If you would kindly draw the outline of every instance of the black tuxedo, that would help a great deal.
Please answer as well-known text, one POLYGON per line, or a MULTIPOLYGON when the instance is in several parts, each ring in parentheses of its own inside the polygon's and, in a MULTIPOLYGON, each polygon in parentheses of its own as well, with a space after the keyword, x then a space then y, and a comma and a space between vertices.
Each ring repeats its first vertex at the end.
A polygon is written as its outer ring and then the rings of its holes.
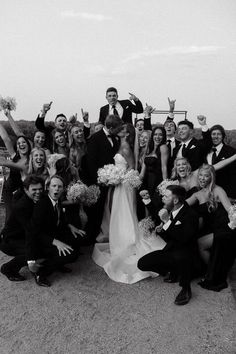
MULTIPOLYGON (((120 117, 123 121, 125 123, 129 123, 133 124, 132 119, 132 113, 138 113, 136 114, 143 113, 143 107, 141 101, 135 101, 135 105, 130 102, 132 101, 128 100, 120 100, 122 101, 118 101, 122 107, 123 109, 123 113, 122 117, 120 117)), ((99 121, 100 122, 104 125, 106 117, 108 116, 109 112, 109 104, 106 105, 100 108, 99 121)))
POLYGON ((166 242, 166 246, 161 250, 152 252, 141 258, 138 262, 138 268, 144 271, 153 271, 163 275, 168 271, 176 272, 180 279, 180 286, 184 287, 189 285, 195 264, 197 264, 198 256, 197 240, 198 222, 198 218, 194 211, 189 206, 185 204, 175 217, 166 231, 163 230, 160 235, 166 242))
MULTIPOLYGON (((206 154, 211 146, 212 142, 211 143, 211 138, 209 130, 205 131, 207 132, 202 132, 203 138, 204 139, 200 139, 192 138, 188 145, 186 149, 185 156, 188 160, 191 166, 193 172, 197 169, 204 163, 206 154)), ((173 163, 177 156, 178 152, 181 147, 181 143, 174 149, 173 153, 172 162, 173 160, 173 163)))
POLYGON ((167 167, 168 171, 168 176, 170 179, 172 171, 174 164, 174 160, 173 156, 174 154, 174 150, 178 149, 179 145, 180 145, 180 141, 175 138, 174 141, 173 151, 170 144, 167 144, 168 149, 169 151, 169 155, 167 167))
POLYGON ((40 271, 44 275, 50 274, 55 270, 62 265, 75 261, 78 255, 77 245, 76 240, 71 233, 66 222, 63 210, 62 209, 60 203, 58 203, 59 215, 55 212, 52 202, 49 197, 45 195, 35 206, 33 214, 27 228, 26 242, 27 260, 34 260, 40 258, 46 258, 40 271), (72 246, 73 250, 70 254, 59 256, 57 247, 52 244, 54 239, 60 240, 68 245, 72 246))
MULTIPOLYGON (((235 184, 236 176, 236 162, 234 162, 220 170, 216 171, 216 184, 222 187, 226 192, 229 197, 236 198, 236 182, 235 184)), ((236 150, 232 147, 228 145, 224 144, 216 158, 215 163, 217 163, 235 154, 236 150)))
MULTIPOLYGON (((96 133, 91 136, 88 141, 87 150, 87 155, 85 156, 86 180, 87 184, 97 184, 97 170, 107 164, 113 164, 114 160, 113 158, 115 154, 118 150, 119 144, 117 137, 112 137, 113 146, 112 146, 103 129, 96 133)), ((103 215, 105 202, 107 194, 107 187, 100 187, 101 193, 98 202, 93 206, 88 209, 88 216, 89 218, 87 226, 87 234, 90 239, 95 239, 100 231, 100 227, 103 215)))
POLYGON ((1 242, 0 246, 2 251, 8 255, 15 256, 24 254, 25 250, 25 243, 26 227, 29 220, 33 212, 34 204, 32 199, 31 199, 24 193, 20 199, 14 203, 12 211, 8 219, 2 232, 1 238, 1 242))

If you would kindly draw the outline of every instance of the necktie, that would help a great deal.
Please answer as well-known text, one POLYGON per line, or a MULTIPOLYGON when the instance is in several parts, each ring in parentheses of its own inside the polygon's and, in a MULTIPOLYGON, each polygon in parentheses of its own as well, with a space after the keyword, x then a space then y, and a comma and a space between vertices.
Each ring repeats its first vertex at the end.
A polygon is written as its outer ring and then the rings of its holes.
POLYGON ((216 162, 217 157, 216 152, 217 150, 214 146, 212 149, 213 152, 212 157, 212 164, 213 166, 216 162))
POLYGON ((169 138, 166 143, 166 144, 169 148, 171 144, 171 140, 169 138))
POLYGON ((59 224, 59 219, 60 213, 58 205, 58 203, 56 203, 54 207, 55 217, 57 221, 57 227, 59 224))
POLYGON ((172 222, 174 218, 172 212, 170 214, 170 221, 172 222))
POLYGON ((119 115, 117 110, 114 104, 113 106, 112 104, 113 114, 119 117, 119 115))
POLYGON ((185 157, 186 157, 186 152, 187 148, 186 150, 186 146, 187 145, 183 144, 182 151, 182 156, 185 157))

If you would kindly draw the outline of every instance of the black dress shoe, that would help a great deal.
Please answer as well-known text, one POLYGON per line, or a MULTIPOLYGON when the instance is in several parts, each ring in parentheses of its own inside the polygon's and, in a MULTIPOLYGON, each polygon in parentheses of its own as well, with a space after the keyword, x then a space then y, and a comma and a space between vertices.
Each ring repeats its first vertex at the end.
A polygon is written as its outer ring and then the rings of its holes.
POLYGON ((228 283, 225 281, 221 283, 217 284, 213 284, 213 283, 205 279, 201 280, 198 284, 199 285, 203 288, 207 290, 211 290, 217 292, 219 292, 224 289, 228 287, 228 283))
POLYGON ((174 303, 177 305, 183 305, 187 304, 190 300, 192 296, 191 292, 191 288, 190 287, 188 288, 182 288, 182 289, 178 295, 177 296, 174 303))
POLYGON ((65 266, 62 266, 58 268, 58 271, 61 273, 71 273, 72 271, 73 270, 65 266))
POLYGON ((48 279, 40 275, 34 274, 35 281, 37 285, 45 287, 50 287, 51 285, 51 284, 48 279))
POLYGON ((167 273, 169 274, 164 278, 164 282, 169 283, 177 283, 178 281, 178 277, 170 272, 171 273, 167 273))
POLYGON ((4 264, 1 268, 1 273, 7 277, 10 281, 16 281, 14 282, 23 281, 27 279, 18 273, 12 273, 6 270, 6 268, 4 264))

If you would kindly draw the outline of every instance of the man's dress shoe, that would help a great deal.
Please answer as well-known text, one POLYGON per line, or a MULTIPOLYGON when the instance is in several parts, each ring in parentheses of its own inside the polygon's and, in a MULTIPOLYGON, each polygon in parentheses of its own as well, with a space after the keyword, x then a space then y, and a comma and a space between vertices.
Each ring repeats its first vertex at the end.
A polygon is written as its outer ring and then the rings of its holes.
POLYGON ((207 290, 211 290, 217 292, 219 292, 224 289, 228 287, 228 285, 226 281, 223 282, 218 284, 214 284, 209 281, 205 279, 201 280, 198 284, 199 285, 203 288, 207 290))
POLYGON ((177 283, 178 281, 178 277, 175 275, 171 273, 167 273, 169 274, 164 278, 164 282, 169 283, 177 283))
POLYGON ((191 293, 191 289, 190 287, 188 288, 182 288, 182 289, 178 295, 177 296, 174 303, 177 305, 183 305, 187 304, 190 300, 192 295, 191 293))
POLYGON ((2 265, 1 269, 1 273, 7 277, 10 281, 15 281, 15 282, 19 281, 23 281, 26 280, 25 277, 24 277, 18 273, 17 272, 15 273, 10 272, 6 269, 5 265, 2 265))
POLYGON ((40 275, 34 274, 35 281, 37 285, 45 287, 50 287, 51 285, 51 284, 48 279, 40 275))

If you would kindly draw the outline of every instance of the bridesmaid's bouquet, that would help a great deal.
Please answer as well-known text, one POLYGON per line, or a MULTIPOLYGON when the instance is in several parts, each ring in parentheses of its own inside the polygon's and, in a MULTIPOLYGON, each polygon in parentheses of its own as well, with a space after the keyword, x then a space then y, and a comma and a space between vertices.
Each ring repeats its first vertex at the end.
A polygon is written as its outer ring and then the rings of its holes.
POLYGON ((90 206, 96 203, 100 195, 100 190, 98 186, 94 185, 88 186, 81 182, 82 181, 78 181, 70 184, 67 189, 67 200, 74 203, 78 202, 79 203, 84 205, 85 206, 90 206))
POLYGON ((97 180, 98 184, 99 184, 107 186, 115 186, 121 183, 122 183, 123 178, 126 170, 113 164, 108 164, 103 167, 98 169, 98 178, 97 180))
POLYGON ((138 225, 144 239, 151 238, 153 236, 153 232, 155 228, 155 224, 151 217, 149 216, 140 221, 138 225))
POLYGON ((140 187, 142 183, 141 179, 140 179, 138 171, 131 169, 125 173, 123 178, 122 183, 130 187, 131 188, 140 188, 140 187))
POLYGON ((8 111, 16 110, 16 104, 17 106, 15 98, 11 97, 6 97, 5 99, 1 97, 0 98, 0 109, 5 110, 10 110, 8 111))
POLYGON ((166 191, 166 188, 170 185, 179 185, 179 181, 178 180, 174 180, 167 179, 163 180, 157 187, 157 190, 161 196, 165 196, 164 195, 166 191))
POLYGON ((231 229, 235 229, 236 227, 236 205, 234 204, 229 208, 228 215, 229 219, 230 223, 229 221, 229 226, 231 229))

